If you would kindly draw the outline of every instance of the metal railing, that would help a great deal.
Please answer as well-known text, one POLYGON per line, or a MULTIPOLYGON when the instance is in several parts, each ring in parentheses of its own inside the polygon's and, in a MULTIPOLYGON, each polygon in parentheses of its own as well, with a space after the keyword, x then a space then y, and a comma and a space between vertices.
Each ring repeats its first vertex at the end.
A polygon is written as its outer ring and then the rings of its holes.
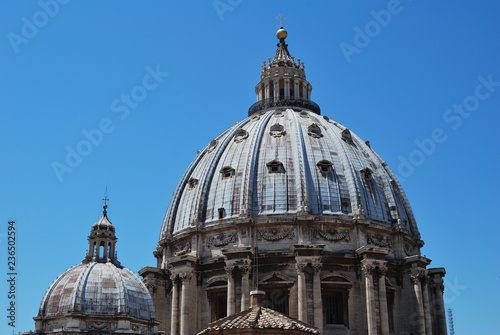
POLYGON ((320 107, 314 102, 308 99, 299 98, 295 98, 289 97, 291 98, 279 98, 275 99, 275 98, 266 99, 259 101, 255 103, 249 108, 248 112, 248 116, 249 116, 260 110, 276 107, 299 107, 304 108, 310 110, 315 113, 320 115, 320 107))

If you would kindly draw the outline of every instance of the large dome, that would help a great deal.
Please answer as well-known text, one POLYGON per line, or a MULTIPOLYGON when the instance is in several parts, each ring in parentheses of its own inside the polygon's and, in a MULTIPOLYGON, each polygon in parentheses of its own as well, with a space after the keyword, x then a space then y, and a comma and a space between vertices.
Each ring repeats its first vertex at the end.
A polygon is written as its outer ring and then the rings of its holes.
POLYGON ((305 108, 282 107, 263 110, 234 125, 210 142, 198 155, 186 171, 174 195, 163 223, 162 235, 176 234, 191 227, 200 225, 211 226, 223 221, 244 216, 264 216, 299 215, 303 213, 333 217, 350 220, 354 216, 363 216, 381 225, 390 226, 400 224, 413 235, 417 235, 417 229, 409 203, 398 181, 387 165, 369 145, 341 124, 305 108))
POLYGON ((265 291, 264 306, 314 326, 324 335, 428 333, 446 334, 442 285, 445 272, 443 268, 426 269, 431 260, 421 256, 422 241, 409 203, 393 172, 371 147, 343 125, 323 115, 319 106, 311 100, 312 85, 307 81, 303 63, 290 55, 285 40, 287 35, 280 31, 275 57, 262 65, 261 79, 256 88, 257 102, 249 108, 247 117, 211 140, 188 167, 175 191, 164 218, 156 251, 157 266, 144 268, 139 272, 152 290, 161 330, 174 335, 189 335, 210 322, 248 309, 251 289, 265 291))
POLYGON ((116 315, 125 314, 145 320, 155 319, 154 309, 149 291, 138 277, 128 269, 109 262, 103 263, 92 262, 79 264, 65 271, 51 284, 42 301, 40 307, 39 316, 49 317, 60 316, 73 312, 90 315, 116 315))

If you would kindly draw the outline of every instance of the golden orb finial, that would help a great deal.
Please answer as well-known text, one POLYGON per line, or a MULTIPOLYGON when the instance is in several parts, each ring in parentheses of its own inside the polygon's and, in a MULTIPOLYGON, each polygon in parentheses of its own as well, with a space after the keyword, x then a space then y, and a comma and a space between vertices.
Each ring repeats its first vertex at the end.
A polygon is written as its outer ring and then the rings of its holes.
POLYGON ((287 32, 282 26, 276 33, 277 38, 281 40, 282 39, 286 39, 287 35, 287 32))

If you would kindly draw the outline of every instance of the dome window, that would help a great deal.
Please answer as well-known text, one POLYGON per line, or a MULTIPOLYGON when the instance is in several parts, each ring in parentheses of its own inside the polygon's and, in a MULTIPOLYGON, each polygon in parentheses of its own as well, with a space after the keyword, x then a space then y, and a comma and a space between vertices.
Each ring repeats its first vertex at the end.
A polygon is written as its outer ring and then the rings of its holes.
POLYGON ((282 163, 276 160, 274 160, 272 161, 267 163, 267 165, 269 173, 282 173, 284 172, 284 168, 282 163))
POLYGON ((322 174, 326 174, 330 173, 333 169, 333 165, 332 162, 325 160, 323 160, 319 162, 318 161, 317 165, 322 174))
POLYGON ((309 118, 309 116, 307 112, 303 111, 299 113, 299 116, 303 118, 309 118))
POLYGON ((247 139, 249 135, 248 132, 243 129, 239 129, 234 138, 234 142, 239 143, 240 143, 246 139, 247 139))
POLYGON ((283 136, 285 133, 284 128, 282 125, 278 124, 273 124, 275 125, 271 126, 270 133, 271 136, 276 138, 279 137, 283 136))
POLYGON ((198 179, 194 178, 190 178, 188 181, 189 189, 192 189, 196 187, 198 183, 198 179))
POLYGON ((278 111, 274 113, 274 115, 276 118, 280 118, 284 116, 284 115, 282 111, 278 111))
POLYGON ((222 178, 231 178, 234 174, 235 171, 234 168, 228 166, 221 168, 220 172, 222 176, 222 178))
POLYGON ((342 141, 343 139, 346 143, 353 144, 352 136, 350 131, 347 128, 342 131, 342 141))
POLYGON ((219 208, 218 211, 218 219, 223 219, 225 216, 225 209, 223 208, 219 208))
POLYGON ((216 141, 215 139, 211 141, 209 145, 208 151, 209 153, 213 151, 217 145, 217 139, 216 141))
POLYGON ((368 180, 371 179, 373 172, 372 170, 367 167, 360 170, 360 171, 364 178, 368 180))
POLYGON ((308 127, 308 135, 314 138, 320 138, 323 136, 321 132, 321 130, 317 124, 313 124, 308 127))

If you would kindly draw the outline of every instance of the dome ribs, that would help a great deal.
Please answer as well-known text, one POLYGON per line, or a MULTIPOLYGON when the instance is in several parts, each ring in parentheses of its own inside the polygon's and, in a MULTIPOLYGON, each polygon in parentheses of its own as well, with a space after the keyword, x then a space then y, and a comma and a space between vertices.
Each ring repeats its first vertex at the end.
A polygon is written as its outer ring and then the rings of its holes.
POLYGON ((297 212, 308 212, 310 204, 309 203, 309 196, 307 187, 305 179, 306 174, 305 169, 304 156, 307 154, 304 143, 304 137, 301 126, 299 117, 293 111, 290 113, 294 128, 297 130, 291 133, 293 134, 292 141, 292 150, 294 157, 294 161, 296 162, 295 169, 295 177, 296 183, 295 185, 296 193, 298 196, 297 212))
POLYGON ((357 217, 370 219, 390 227, 399 219, 408 221, 409 231, 416 231, 407 201, 397 185, 390 182, 392 173, 369 146, 348 129, 328 118, 319 116, 306 110, 283 109, 278 110, 272 109, 251 116, 226 131, 204 149, 197 157, 183 177, 182 192, 177 191, 167 212, 168 224, 173 234, 189 227, 193 227, 193 223, 217 224, 222 219, 235 219, 258 215, 292 214, 303 213, 331 215, 353 215, 357 217), (235 170, 225 178, 220 172, 223 167, 235 170), (327 167, 317 166, 320 161, 330 162, 327 167), (193 186, 189 181, 198 180, 193 186))
MULTIPOLYGON (((274 112, 272 111, 265 114, 265 120, 260 123, 255 139, 254 148, 251 165, 252 166, 251 173, 248 180, 245 181, 252 190, 249 198, 253 208, 250 212, 254 215, 262 214, 267 212, 269 208, 265 196, 267 193, 266 184, 267 178, 267 163, 275 158, 275 150, 269 152, 269 128, 274 112), (269 160, 269 154, 273 157, 269 160)), ((272 189, 274 185, 270 184, 268 189, 272 189)))

